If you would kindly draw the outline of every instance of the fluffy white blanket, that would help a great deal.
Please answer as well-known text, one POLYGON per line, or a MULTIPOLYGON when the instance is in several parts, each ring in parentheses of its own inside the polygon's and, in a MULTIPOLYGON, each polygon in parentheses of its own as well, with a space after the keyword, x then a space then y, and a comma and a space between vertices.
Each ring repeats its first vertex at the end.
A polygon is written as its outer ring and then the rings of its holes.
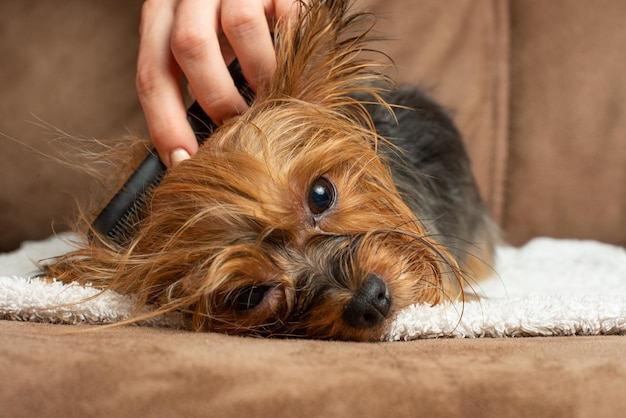
MULTIPOLYGON (((436 306, 414 305, 400 312, 388 333, 382 338, 389 341, 444 337, 493 337, 626 334, 626 251, 622 248, 591 241, 557 240, 540 237, 519 248, 498 247, 495 268, 497 275, 480 284, 480 291, 485 297, 481 301, 436 306)), ((94 298, 98 291, 88 287, 43 281, 30 277, 35 268, 34 261, 61 254, 70 248, 71 235, 42 241, 25 243, 15 252, 0 255, 0 319, 47 322, 105 324, 117 322, 130 316, 133 304, 132 298, 109 292, 94 298)), ((156 318, 154 325, 172 326, 171 318, 156 318)))

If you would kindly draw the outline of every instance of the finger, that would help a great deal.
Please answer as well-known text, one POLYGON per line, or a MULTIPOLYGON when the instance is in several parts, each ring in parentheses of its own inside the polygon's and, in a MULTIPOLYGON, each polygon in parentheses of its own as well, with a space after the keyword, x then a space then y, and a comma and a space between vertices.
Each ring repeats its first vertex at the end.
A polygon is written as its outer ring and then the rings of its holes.
POLYGON ((170 31, 173 19, 175 6, 175 0, 148 0, 143 4, 140 31, 140 43, 137 67, 137 77, 136 81, 138 94, 146 119, 152 140, 164 164, 170 168, 172 164, 171 154, 177 150, 180 157, 182 149, 189 155, 193 155, 197 150, 197 143, 194 135, 186 119, 186 113, 179 82, 180 72, 170 52, 170 31))
POLYGON ((227 68, 220 49, 220 43, 218 39, 220 6, 218 1, 194 0, 185 0, 180 3, 175 16, 171 44, 173 54, 180 67, 186 76, 193 95, 210 118, 219 125, 226 119, 241 113, 247 109, 247 104, 236 88, 227 68))
MULTIPOLYGON (((239 0, 224 0, 222 4, 221 17, 221 25, 225 35, 238 59, 245 77, 252 89, 256 90, 263 84, 269 82, 274 73, 276 66, 276 60, 271 33, 266 15, 266 5, 261 1, 239 0)), ((268 11, 272 15, 274 11, 271 6, 268 11)))

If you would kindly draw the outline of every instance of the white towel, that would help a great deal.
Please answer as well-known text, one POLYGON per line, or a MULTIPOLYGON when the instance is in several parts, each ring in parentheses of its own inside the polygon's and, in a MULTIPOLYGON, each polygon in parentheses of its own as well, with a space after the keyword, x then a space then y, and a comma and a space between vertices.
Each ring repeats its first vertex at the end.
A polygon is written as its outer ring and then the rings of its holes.
POLYGON ((486 281, 478 284, 479 290, 486 298, 479 301, 436 306, 414 305, 399 313, 385 339, 390 340, 405 340, 446 336, 453 337, 499 337, 626 334, 626 251, 622 248, 593 241, 559 240, 538 237, 520 248, 502 247, 497 249, 495 270, 497 274, 486 281))
MULTIPOLYGON (((38 271, 36 262, 46 258, 58 256, 72 249, 76 242, 72 234, 63 234, 42 241, 24 242, 20 248, 12 253, 0 254, 0 319, 40 322, 74 324, 80 323, 93 324, 112 324, 129 318, 134 311, 135 304, 132 297, 109 291, 104 292, 88 286, 81 286, 75 283, 67 284, 57 281, 41 280, 34 276, 38 271)), ((179 315, 173 314, 151 318, 140 322, 142 324, 169 327, 180 327, 182 323, 179 315)))
MULTIPOLYGON (((400 312, 383 339, 392 341, 442 337, 495 337, 626 334, 626 252, 623 248, 592 241, 561 240, 538 238, 519 248, 501 247, 497 249, 495 270, 497 274, 490 279, 479 284, 479 290, 486 297, 479 301, 434 306, 414 305, 400 312)), ((44 281, 29 276, 35 269, 34 261, 61 254, 70 248, 71 234, 38 242, 25 242, 18 251, 0 255, 0 319, 46 322, 104 324, 113 323, 127 318, 132 313, 133 299, 109 291, 95 298, 90 298, 100 292, 92 288, 44 281)), ((161 317, 151 321, 151 325, 174 326, 177 319, 161 317)))

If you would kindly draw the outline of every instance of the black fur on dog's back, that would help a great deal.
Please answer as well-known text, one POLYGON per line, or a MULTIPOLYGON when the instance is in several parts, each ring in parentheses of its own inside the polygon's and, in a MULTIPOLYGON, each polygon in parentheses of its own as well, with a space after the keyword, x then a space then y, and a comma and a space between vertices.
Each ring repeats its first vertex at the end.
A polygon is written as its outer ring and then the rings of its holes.
POLYGON ((370 104, 365 105, 373 120, 378 134, 390 143, 381 142, 380 149, 388 162, 396 185, 406 203, 421 221, 431 236, 446 247, 458 261, 467 260, 470 255, 482 257, 481 252, 490 253, 498 236, 497 228, 490 217, 480 195, 472 173, 471 164, 460 134, 454 123, 441 107, 430 99, 416 87, 403 86, 386 93, 382 97, 393 107, 393 114, 385 107, 370 104))

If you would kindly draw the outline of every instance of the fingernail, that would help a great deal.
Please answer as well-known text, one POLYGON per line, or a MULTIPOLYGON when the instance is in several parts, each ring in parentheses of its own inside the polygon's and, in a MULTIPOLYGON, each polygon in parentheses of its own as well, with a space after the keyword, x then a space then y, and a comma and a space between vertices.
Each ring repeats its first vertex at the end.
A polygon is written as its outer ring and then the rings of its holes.
POLYGON ((170 155, 170 160, 171 164, 173 167, 177 165, 181 162, 190 158, 189 154, 185 149, 181 148, 176 148, 178 149, 173 150, 170 155))

